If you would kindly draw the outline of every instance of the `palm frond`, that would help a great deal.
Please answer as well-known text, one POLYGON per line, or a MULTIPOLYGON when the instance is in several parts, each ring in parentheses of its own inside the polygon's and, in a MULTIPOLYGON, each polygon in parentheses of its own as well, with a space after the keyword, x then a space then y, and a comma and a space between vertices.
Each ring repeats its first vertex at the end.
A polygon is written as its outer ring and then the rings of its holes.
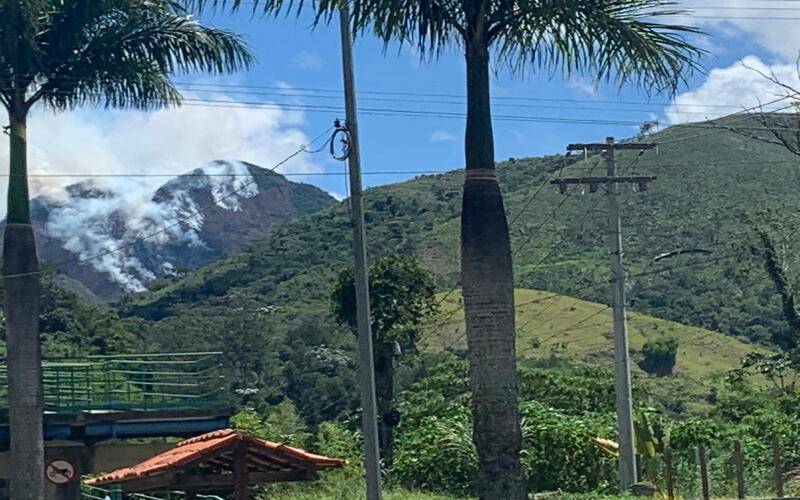
MULTIPOLYGON (((292 10, 299 14, 308 3, 315 7, 316 0, 185 0, 185 4, 189 9, 201 12, 208 10, 214 11, 221 10, 229 10, 236 13, 244 8, 249 8, 252 14, 275 15, 285 11, 288 15, 292 10)), ((334 3, 329 0, 322 0, 323 3, 334 3)))
POLYGON ((28 100, 29 105, 41 99, 55 109, 65 109, 89 103, 118 107, 154 108, 179 103, 180 95, 169 82, 170 76, 195 72, 216 74, 229 73, 250 67, 255 59, 241 37, 229 31, 206 27, 188 13, 185 4, 172 0, 48 0, 48 8, 38 11, 36 35, 26 48, 29 63, 23 66, 6 64, 0 67, 0 78, 4 73, 30 74, 28 100))
POLYGON ((656 22, 658 19, 679 16, 682 12, 673 8, 674 1, 666 0, 520 0, 516 1, 498 0, 498 4, 515 4, 510 16, 496 20, 492 34, 498 44, 498 58, 513 70, 522 71, 529 65, 548 70, 560 69, 566 74, 587 73, 598 80, 612 80, 619 85, 632 81, 645 90, 674 92, 691 72, 701 69, 697 60, 704 53, 687 40, 688 36, 703 34, 700 30, 689 26, 656 22))
POLYGON ((423 57, 433 58, 439 55, 442 49, 452 46, 461 46, 467 34, 467 20, 463 0, 372 0, 352 2, 352 17, 355 33, 362 33, 370 30, 387 44, 393 40, 414 45, 423 57))
POLYGON ((181 94, 158 67, 140 66, 134 63, 130 63, 125 66, 117 65, 112 73, 106 72, 97 67, 95 72, 89 72, 69 80, 62 80, 50 90, 42 90, 40 100, 48 107, 55 110, 66 110, 88 105, 110 108, 130 108, 149 110, 181 104, 181 94))
POLYGON ((673 91, 686 75, 700 68, 698 61, 703 52, 688 41, 687 37, 703 34, 699 29, 678 24, 660 23, 659 19, 679 16, 682 12, 674 8, 674 1, 667 0, 356 0, 352 2, 355 28, 360 32, 371 29, 387 43, 394 40, 415 45, 424 56, 437 56, 443 48, 477 40, 495 48, 495 57, 513 71, 522 72, 532 67, 549 71, 560 69, 566 74, 587 73, 598 79, 612 80, 619 85, 632 80, 647 91, 673 91))

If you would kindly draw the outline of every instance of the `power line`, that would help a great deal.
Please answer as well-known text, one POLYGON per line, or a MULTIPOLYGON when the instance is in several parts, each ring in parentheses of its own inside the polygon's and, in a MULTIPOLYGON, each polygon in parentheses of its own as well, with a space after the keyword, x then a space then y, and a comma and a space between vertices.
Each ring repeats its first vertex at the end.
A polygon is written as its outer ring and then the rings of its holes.
MULTIPOLYGON (((187 91, 206 92, 228 91, 232 93, 255 95, 270 95, 288 97, 313 97, 326 99, 337 98, 342 98, 344 92, 340 89, 259 85, 250 85, 222 83, 180 82, 174 82, 175 86, 187 91), (246 89, 255 89, 252 92, 246 89), (263 90, 271 92, 261 92, 263 90)), ((588 98, 551 98, 512 96, 491 96, 492 101, 523 102, 572 103, 587 104, 607 104, 615 106, 625 105, 636 106, 665 107, 670 106, 700 108, 720 108, 742 110, 740 105, 709 103, 704 104, 696 103, 688 103, 680 104, 673 101, 643 101, 621 100, 607 100, 588 98)), ((366 91, 362 90, 358 92, 361 100, 380 100, 369 96, 384 96, 396 98, 421 97, 443 99, 459 99, 458 104, 465 104, 466 94, 402 91, 366 91)), ((54 80, 59 81, 73 82, 82 80, 76 77, 60 76, 54 80)), ((450 103, 446 101, 429 101, 425 100, 418 102, 423 103, 450 103)), ((54 90, 50 93, 69 93, 62 91, 54 90)), ((404 98, 401 102, 414 102, 404 98)), ((611 108, 599 108, 603 110, 611 110, 611 108)), ((386 99, 390 101, 397 101, 397 99, 386 99)))
MULTIPOLYGON (((535 234, 539 232, 549 220, 550 217, 554 217, 559 209, 571 195, 569 192, 553 210, 549 216, 543 218, 543 222, 530 234, 524 244, 512 250, 512 255, 519 252, 535 234)), ((442 320, 431 331, 436 331, 464 308, 463 302, 461 305, 452 311, 442 320)), ((553 256, 558 248, 558 245, 553 245, 550 251, 533 267, 538 267, 546 260, 553 256)), ((441 305, 448 297, 458 289, 458 285, 455 285, 438 301, 437 306, 441 305)), ((512 220, 517 221, 533 200, 531 199, 518 213, 512 220)), ((536 192, 533 197, 534 199, 542 190, 543 185, 549 181, 549 180, 555 172, 553 170, 536 192)), ((584 213, 582 217, 586 218, 596 206, 602 198, 598 198, 598 201, 584 213)), ((528 277, 533 271, 522 278, 515 278, 517 282, 528 277)), ((564 167, 563 165, 559 172, 563 171, 564 167)), ((559 242, 564 239, 563 234, 559 242)))
MULTIPOLYGON (((501 102, 493 102, 494 107, 571 110, 578 111, 600 111, 618 113, 653 113, 652 109, 647 109, 594 106, 569 106, 562 104, 527 104, 523 102, 501 102)), ((341 100, 342 96, 334 94, 312 94, 290 93, 277 91, 271 92, 266 92, 228 89, 224 91, 224 95, 233 94, 268 97, 270 96, 287 98, 288 97, 296 97, 300 99, 316 99, 341 100)), ((464 106, 466 101, 449 101, 437 99, 415 99, 401 96, 395 97, 367 97, 360 97, 359 101, 376 101, 409 104, 407 103, 422 104, 435 104, 449 106, 464 106)), ((683 107, 679 104, 673 103, 664 106, 670 106, 674 112, 684 114, 708 115, 708 111, 686 111, 674 109, 683 107)), ((178 88, 183 91, 196 92, 199 89, 185 88, 178 88)), ((735 108, 735 106, 722 106, 726 108, 735 108)), ((592 104, 595 101, 584 101, 592 104)))
MULTIPOLYGON (((539 102, 574 103, 589 104, 631 105, 661 107, 675 105, 675 102, 661 102, 643 101, 613 100, 566 98, 550 98, 502 96, 491 96, 492 101, 539 102)), ((255 85, 218 84, 178 82, 177 86, 191 86, 204 88, 237 89, 262 89, 279 91, 284 93, 283 95, 291 96, 293 92, 314 92, 326 94, 342 94, 342 90, 321 88, 301 87, 287 87, 255 85)), ((394 91, 367 91, 361 90, 357 94, 367 96, 373 95, 380 96, 413 97, 451 98, 464 100, 467 96, 463 94, 433 93, 429 92, 394 91)), ((715 108, 740 109, 740 106, 733 105, 689 103, 678 105, 684 107, 715 108)), ((361 97, 362 100, 369 97, 361 97)))
MULTIPOLYGON (((734 118, 724 126, 706 126, 702 128, 710 128, 715 129, 708 132, 696 134, 684 132, 676 138, 664 141, 656 141, 661 146, 692 139, 704 137, 718 133, 721 130, 725 130, 733 123, 738 123, 749 118, 749 114, 755 110, 761 109, 766 106, 790 99, 796 96, 785 96, 771 101, 744 109, 737 113, 723 117, 726 119, 734 118)), ((794 107, 794 104, 790 104, 768 112, 772 113, 779 112, 794 107)), ((681 125, 682 127, 691 128, 701 128, 696 125, 690 123, 681 125)), ((743 127, 743 130, 748 129, 743 127)))

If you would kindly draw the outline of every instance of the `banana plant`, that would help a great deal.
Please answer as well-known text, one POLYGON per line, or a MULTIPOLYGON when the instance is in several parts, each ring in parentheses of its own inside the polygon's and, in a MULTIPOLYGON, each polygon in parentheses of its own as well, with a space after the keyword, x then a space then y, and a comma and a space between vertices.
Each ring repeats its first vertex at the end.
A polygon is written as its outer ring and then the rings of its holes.
MULTIPOLYGON (((660 458, 664 451, 669 445, 670 427, 660 418, 652 419, 654 412, 650 409, 636 409, 634 413, 634 430, 635 448, 638 456, 643 478, 654 480, 657 479, 660 468, 660 458)), ((618 458, 619 450, 619 444, 612 440, 600 437, 591 438, 592 443, 606 453, 618 458)))

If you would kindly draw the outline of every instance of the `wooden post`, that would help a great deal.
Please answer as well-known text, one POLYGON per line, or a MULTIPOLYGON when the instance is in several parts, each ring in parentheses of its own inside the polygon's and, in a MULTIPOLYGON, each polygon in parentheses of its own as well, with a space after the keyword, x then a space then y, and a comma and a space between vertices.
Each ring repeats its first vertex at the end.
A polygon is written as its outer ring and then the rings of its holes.
POLYGON ((248 500, 249 496, 249 480, 247 468, 247 444, 241 441, 234 451, 234 467, 235 491, 234 500, 248 500))
POLYGON ((706 452, 705 448, 703 444, 699 444, 697 449, 698 459, 700 471, 701 480, 702 496, 703 500, 710 500, 710 495, 708 479, 708 474, 706 456, 706 452))
POLYGON ((673 467, 672 452, 671 447, 667 446, 664 451, 665 469, 665 473, 667 492, 667 496, 668 500, 674 500, 674 486, 673 467))
POLYGON ((741 443, 735 440, 734 445, 734 454, 733 454, 737 484, 737 499, 744 499, 746 494, 745 489, 743 455, 742 457, 741 443))
POLYGON ((773 435, 772 439, 773 461, 773 478, 776 498, 784 498, 783 483, 783 470, 781 453, 780 442, 777 435, 773 435))

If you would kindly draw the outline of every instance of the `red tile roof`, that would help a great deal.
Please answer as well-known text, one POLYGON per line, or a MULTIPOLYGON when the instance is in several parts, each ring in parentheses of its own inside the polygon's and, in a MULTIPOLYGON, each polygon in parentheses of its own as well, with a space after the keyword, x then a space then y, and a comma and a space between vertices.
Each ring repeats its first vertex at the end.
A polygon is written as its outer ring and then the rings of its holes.
POLYGON ((154 476, 185 469, 201 463, 212 455, 219 459, 216 452, 225 448, 235 449, 236 443, 245 442, 248 447, 248 454, 258 454, 260 458, 259 464, 264 465, 264 460, 271 462, 270 466, 277 469, 289 467, 315 470, 340 467, 346 464, 346 460, 327 457, 310 453, 300 449, 250 436, 233 429, 222 429, 182 441, 175 447, 138 464, 124 468, 87 480, 85 484, 96 485, 117 483, 154 476))

